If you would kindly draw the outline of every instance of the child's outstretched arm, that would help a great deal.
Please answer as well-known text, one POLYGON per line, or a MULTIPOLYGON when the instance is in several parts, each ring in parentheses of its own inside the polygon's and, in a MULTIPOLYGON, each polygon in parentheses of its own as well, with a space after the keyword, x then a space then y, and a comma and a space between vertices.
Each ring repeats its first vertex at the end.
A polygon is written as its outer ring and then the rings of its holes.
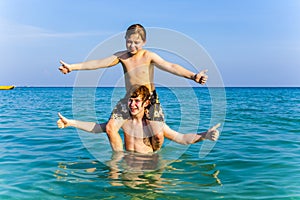
POLYGON ((112 55, 112 56, 105 58, 97 60, 91 60, 84 62, 72 64, 69 64, 61 60, 60 61, 61 66, 58 69, 64 74, 70 73, 71 71, 78 70, 93 70, 101 68, 107 68, 115 65, 119 63, 119 59, 116 55, 112 55))
POLYGON ((151 58, 154 65, 163 70, 173 74, 179 76, 193 80, 198 83, 203 84, 201 85, 205 84, 208 78, 207 74, 206 74, 208 70, 203 70, 197 73, 194 73, 187 69, 177 64, 169 62, 165 60, 155 53, 151 52, 151 58))

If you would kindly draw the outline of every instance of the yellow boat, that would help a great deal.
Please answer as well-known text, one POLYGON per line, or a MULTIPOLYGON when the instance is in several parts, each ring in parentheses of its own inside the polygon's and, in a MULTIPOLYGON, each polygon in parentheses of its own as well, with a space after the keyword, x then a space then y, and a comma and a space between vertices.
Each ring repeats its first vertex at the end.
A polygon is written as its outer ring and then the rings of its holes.
POLYGON ((15 88, 15 86, 0 86, 0 90, 10 90, 15 88))

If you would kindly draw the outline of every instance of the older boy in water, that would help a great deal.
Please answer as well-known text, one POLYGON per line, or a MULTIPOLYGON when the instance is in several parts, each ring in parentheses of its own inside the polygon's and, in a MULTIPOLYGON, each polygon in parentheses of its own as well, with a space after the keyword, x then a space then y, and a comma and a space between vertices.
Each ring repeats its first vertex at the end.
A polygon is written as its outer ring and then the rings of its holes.
MULTIPOLYGON (((163 70, 176 75, 193 80, 198 83, 203 84, 207 81, 207 76, 206 74, 207 70, 200 71, 199 73, 194 73, 177 64, 172 63, 164 60, 160 56, 153 52, 143 49, 146 42, 146 32, 143 26, 139 24, 135 24, 128 27, 125 38, 127 50, 118 52, 109 57, 98 60, 93 60, 75 64, 68 64, 62 61, 59 70, 65 74, 75 70, 93 70, 101 68, 106 68, 114 66, 120 63, 122 64, 125 78, 126 92, 134 85, 144 85, 151 91, 151 98, 149 110, 149 120, 148 122, 151 127, 151 131, 152 139, 156 140, 154 148, 159 149, 163 142, 164 115, 158 99, 153 81, 154 77, 154 65, 163 70)), ((127 100, 122 99, 116 106, 111 115, 109 122, 106 124, 102 124, 103 128, 102 130, 106 132, 111 143, 113 149, 117 151, 122 150, 122 140, 118 132, 118 131, 127 119, 123 116, 128 116, 128 113, 123 113, 121 109, 127 106, 127 100)))
MULTIPOLYGON (((150 153, 156 150, 152 147, 156 144, 150 144, 154 141, 150 139, 153 137, 150 122, 151 120, 148 119, 148 110, 147 108, 150 104, 150 92, 146 86, 140 86, 138 87, 134 87, 128 92, 127 99, 127 103, 128 115, 121 126, 124 132, 125 150, 130 151, 141 153, 150 153)), ((168 126, 164 122, 162 129, 163 135, 167 138, 181 144, 191 144, 199 142, 203 140, 208 139, 213 141, 217 140, 219 136, 219 132, 217 129, 220 125, 219 123, 207 131, 199 134, 195 133, 184 134, 177 132, 173 130, 168 126)), ((64 128, 70 126, 89 132, 95 133, 99 133, 103 132, 101 125, 91 122, 86 122, 75 120, 71 120, 66 118, 59 113, 59 118, 60 118, 57 122, 58 128, 64 128)), ((112 144, 110 141, 113 151, 123 151, 123 143, 120 149, 114 149, 112 144)))

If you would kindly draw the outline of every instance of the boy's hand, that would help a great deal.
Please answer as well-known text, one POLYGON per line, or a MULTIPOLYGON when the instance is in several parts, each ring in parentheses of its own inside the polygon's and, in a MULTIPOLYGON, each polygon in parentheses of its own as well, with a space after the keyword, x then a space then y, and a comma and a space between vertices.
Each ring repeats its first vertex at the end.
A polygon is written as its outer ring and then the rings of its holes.
POLYGON ((221 124, 219 123, 217 124, 211 128, 203 135, 205 139, 208 139, 214 141, 218 140, 219 136, 219 131, 216 129, 219 128, 221 124))
POLYGON ((61 129, 69 126, 69 120, 59 113, 58 114, 59 118, 60 118, 57 122, 57 124, 58 128, 62 128, 61 129))
POLYGON ((59 68, 60 71, 64 74, 70 73, 72 70, 71 69, 71 65, 66 63, 61 60, 60 59, 61 66, 59 68))
POLYGON ((205 70, 200 71, 197 75, 196 73, 194 78, 195 82, 199 83, 203 85, 205 84, 208 78, 207 74, 205 74, 209 71, 207 69, 205 70))

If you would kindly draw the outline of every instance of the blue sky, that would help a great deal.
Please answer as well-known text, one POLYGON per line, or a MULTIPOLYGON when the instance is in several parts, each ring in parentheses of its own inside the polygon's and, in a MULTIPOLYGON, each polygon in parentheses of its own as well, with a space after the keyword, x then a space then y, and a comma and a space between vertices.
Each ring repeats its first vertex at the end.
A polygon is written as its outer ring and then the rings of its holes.
MULTIPOLYGON (((154 0, 150 1, 127 1, 65 0, 0 0, 0 85, 35 86, 73 86, 77 74, 62 75, 58 70, 60 58, 71 63, 84 61, 92 50, 100 43, 115 35, 125 31, 128 26, 134 23, 140 23, 146 27, 159 27, 174 30, 189 36, 205 49, 216 65, 222 77, 225 86, 300 86, 300 0, 211 0, 169 1, 154 0)), ((117 66, 118 73, 121 73, 121 68, 117 66)), ((209 78, 215 75, 210 73, 209 78)))

